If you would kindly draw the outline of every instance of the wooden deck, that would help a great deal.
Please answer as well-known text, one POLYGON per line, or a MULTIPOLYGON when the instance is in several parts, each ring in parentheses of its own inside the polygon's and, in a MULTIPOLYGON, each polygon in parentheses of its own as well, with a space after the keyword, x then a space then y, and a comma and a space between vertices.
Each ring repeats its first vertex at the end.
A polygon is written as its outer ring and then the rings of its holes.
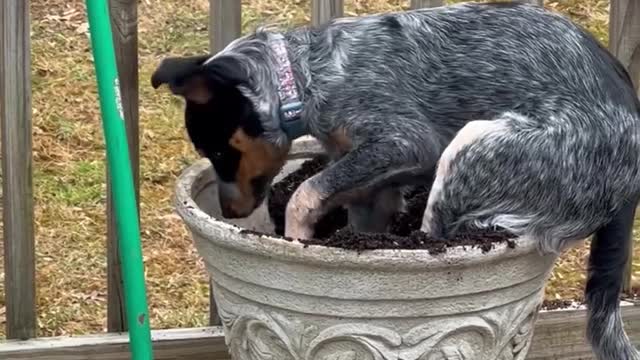
MULTIPOLYGON (((27 338, 35 336, 37 325, 35 269, 35 243, 33 227, 33 212, 31 98, 29 16, 29 0, 3 1, 0 7, 0 69, 0 124, 2 169, 5 176, 2 186, 5 195, 3 199, 4 249, 5 267, 4 271, 7 338, 27 338)), ((12 340, 0 341, 0 359, 65 360, 111 360, 130 359, 127 333, 111 333, 72 337, 38 338, 24 341, 12 340)), ((110 0, 119 72, 121 76, 121 90, 124 100, 125 116, 136 186, 139 186, 137 39, 137 2, 133 0, 110 0)), ((537 323, 529 360, 555 359, 570 360, 594 359, 584 337, 586 317, 584 310, 542 312, 537 323)), ((192 359, 229 360, 221 326, 201 328, 159 330, 153 332, 155 359, 192 359)), ((610 50, 626 67, 640 95, 640 2, 636 0, 611 0, 610 23, 610 50)), ((115 331, 125 329, 117 235, 114 229, 110 194, 107 217, 109 221, 108 240, 108 330, 115 331)), ((210 46, 212 51, 217 51, 239 36, 242 22, 242 8, 240 0, 210 0, 210 46)), ((311 0, 312 22, 318 25, 344 13, 344 0, 311 0)), ((640 344, 640 305, 624 306, 623 313, 627 332, 635 344, 640 344)), ((443 5, 443 0, 409 0, 413 8, 443 5)), ((220 325, 215 306, 211 310, 211 325, 220 325)), ((630 289, 631 271, 626 271, 625 288, 630 289)), ((545 0, 525 0, 532 3, 542 4, 545 0)), ((629 258, 629 270, 633 261, 629 258)))
MULTIPOLYGON (((43 338, 24 341, 10 341, 0 342, 0 359, 7 360, 122 360, 129 359, 127 334, 107 333, 109 334, 74 337, 43 338)), ((536 324, 533 342, 527 360, 587 360, 594 359, 584 337, 586 318, 586 310, 542 311, 536 324)), ((198 360, 230 360, 225 344, 221 326, 201 328, 158 330, 152 332, 155 360, 181 359, 198 360)), ((628 334, 636 344, 640 344, 640 304, 623 306, 623 316, 628 334)))

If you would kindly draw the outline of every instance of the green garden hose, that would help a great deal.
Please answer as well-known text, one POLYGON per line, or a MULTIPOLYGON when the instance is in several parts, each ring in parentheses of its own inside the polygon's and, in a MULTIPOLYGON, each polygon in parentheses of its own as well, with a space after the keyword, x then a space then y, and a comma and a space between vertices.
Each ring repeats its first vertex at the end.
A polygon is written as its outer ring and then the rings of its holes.
POLYGON ((125 125, 121 102, 118 75, 107 0, 86 0, 92 49, 97 79, 100 107, 102 118, 109 170, 111 174, 115 215, 119 240, 120 253, 124 287, 125 306, 129 329, 130 349, 133 360, 149 360, 153 358, 141 246, 139 221, 125 125))

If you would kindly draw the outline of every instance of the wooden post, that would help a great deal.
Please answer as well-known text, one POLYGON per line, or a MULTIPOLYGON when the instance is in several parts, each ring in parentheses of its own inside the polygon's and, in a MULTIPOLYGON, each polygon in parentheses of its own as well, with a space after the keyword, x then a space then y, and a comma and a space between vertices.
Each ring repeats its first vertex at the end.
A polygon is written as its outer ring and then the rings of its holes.
POLYGON ((542 6, 544 6, 544 0, 517 0, 520 2, 532 4, 542 6))
MULTIPOLYGON (((139 116, 138 107, 138 48, 137 25, 137 0, 110 0, 110 12, 120 85, 131 164, 138 207, 139 210, 139 131, 138 120, 139 116)), ((108 221, 107 236, 107 282, 108 286, 107 305, 107 329, 111 332, 122 332, 127 330, 127 324, 124 306, 124 295, 120 263, 119 246, 110 180, 110 175, 107 167, 107 217, 108 221)))
POLYGON ((3 190, 4 258, 5 270, 6 336, 11 339, 27 339, 36 336, 35 269, 35 251, 33 213, 32 160, 32 125, 30 59, 30 33, 29 0, 3 1, 0 7, 1 48, 0 71, 0 107, 3 190))
MULTIPOLYGON (((242 12, 241 1, 237 0, 209 0, 210 8, 209 13, 210 17, 209 22, 210 53, 217 53, 225 47, 232 41, 241 36, 241 24, 242 12)), ((213 283, 210 281, 210 293, 209 291, 210 311, 209 322, 213 327, 221 324, 214 298, 213 283)))
POLYGON ((640 96, 640 2, 632 0, 612 0, 610 11, 610 23, 609 46, 612 52, 623 64, 627 69, 634 83, 636 90, 640 96))
MULTIPOLYGON (((640 2, 637 0, 612 0, 610 7, 610 17, 609 46, 610 50, 622 63, 628 70, 633 82, 637 93, 640 95, 640 2)), ((632 263, 633 261, 632 252, 630 252, 624 277, 623 291, 626 293, 631 293, 632 263)), ((633 248, 633 238, 629 247, 633 248)))
POLYGON ((443 6, 444 4, 444 0, 411 0, 411 8, 413 9, 426 8, 443 6))
POLYGON ((241 17, 242 19, 241 1, 237 0, 210 0, 209 27, 210 49, 211 53, 217 53, 232 41, 241 36, 241 17))
POLYGON ((344 0, 312 0, 312 22, 313 26, 318 25, 325 23, 334 18, 342 17, 344 13, 344 0))
MULTIPOLYGON (((413 9, 426 8, 444 6, 444 0, 411 0, 411 8, 413 9)), ((525 3, 535 4, 540 6, 544 6, 544 0, 517 0, 517 1, 525 3)))

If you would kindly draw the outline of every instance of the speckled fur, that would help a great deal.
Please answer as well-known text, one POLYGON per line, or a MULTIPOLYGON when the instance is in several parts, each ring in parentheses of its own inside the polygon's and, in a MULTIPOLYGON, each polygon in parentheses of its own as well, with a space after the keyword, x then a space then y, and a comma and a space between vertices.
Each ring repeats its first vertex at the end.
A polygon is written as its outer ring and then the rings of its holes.
MULTIPOLYGON (((462 4, 439 8, 335 20, 317 28, 300 28, 284 33, 305 107, 303 117, 310 133, 330 148, 331 135, 338 129, 349 137, 351 149, 337 159, 312 184, 324 195, 325 209, 342 203, 359 207, 357 199, 389 196, 385 189, 432 181, 436 168, 440 166, 422 227, 437 236, 452 236, 462 227, 500 227, 538 239, 540 252, 559 252, 579 240, 594 234, 586 296, 590 309, 589 336, 598 360, 640 359, 624 332, 619 314, 618 297, 633 217, 640 190, 640 105, 626 71, 595 39, 563 17, 532 5, 497 4, 462 4), (446 159, 438 160, 457 133, 465 137, 446 159), (487 124, 475 120, 490 122, 489 131, 472 131, 487 124)), ((291 143, 279 126, 274 61, 267 43, 273 31, 260 30, 237 40, 211 59, 227 54, 235 58, 251 77, 251 85, 240 88, 260 115, 264 135, 275 146, 286 148, 291 143)))

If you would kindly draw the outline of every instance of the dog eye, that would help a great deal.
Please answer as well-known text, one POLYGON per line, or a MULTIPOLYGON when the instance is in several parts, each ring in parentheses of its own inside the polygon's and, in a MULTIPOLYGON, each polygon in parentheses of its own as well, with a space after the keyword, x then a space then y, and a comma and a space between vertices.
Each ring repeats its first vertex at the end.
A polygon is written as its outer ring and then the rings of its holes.
POLYGON ((222 153, 220 152, 215 152, 212 154, 212 158, 217 160, 221 158, 222 157, 222 153))

